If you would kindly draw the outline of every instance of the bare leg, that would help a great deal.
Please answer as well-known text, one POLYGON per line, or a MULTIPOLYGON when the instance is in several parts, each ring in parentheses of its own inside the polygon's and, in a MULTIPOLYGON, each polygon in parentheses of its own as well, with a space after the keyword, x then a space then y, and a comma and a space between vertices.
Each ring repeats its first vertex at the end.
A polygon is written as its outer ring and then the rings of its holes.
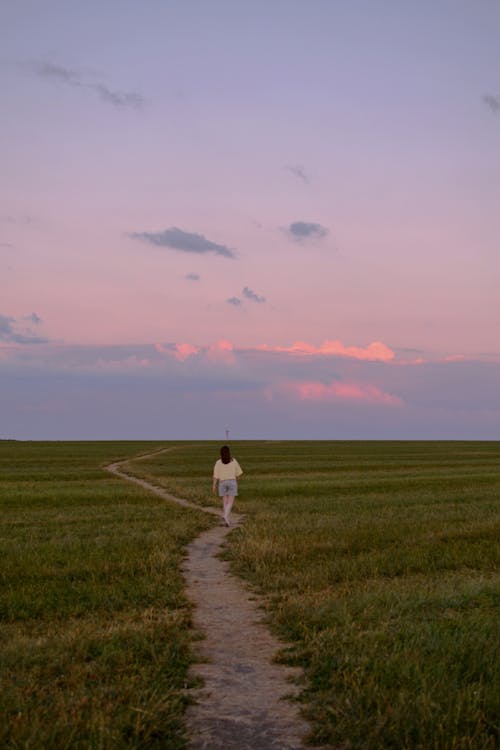
POLYGON ((224 495, 222 498, 223 506, 223 511, 222 513, 224 522, 227 526, 227 520, 226 516, 227 512, 227 504, 228 496, 224 495))
POLYGON ((225 523, 229 526, 229 518, 234 501, 234 496, 225 495, 223 498, 223 515, 225 523))

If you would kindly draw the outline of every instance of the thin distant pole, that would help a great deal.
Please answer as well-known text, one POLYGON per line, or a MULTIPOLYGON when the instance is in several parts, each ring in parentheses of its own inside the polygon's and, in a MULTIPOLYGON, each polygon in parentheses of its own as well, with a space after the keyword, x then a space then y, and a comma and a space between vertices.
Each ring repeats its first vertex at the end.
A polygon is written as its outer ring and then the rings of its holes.
POLYGON ((226 437, 226 441, 230 440, 229 439, 229 430, 230 429, 226 428, 225 433, 226 437))

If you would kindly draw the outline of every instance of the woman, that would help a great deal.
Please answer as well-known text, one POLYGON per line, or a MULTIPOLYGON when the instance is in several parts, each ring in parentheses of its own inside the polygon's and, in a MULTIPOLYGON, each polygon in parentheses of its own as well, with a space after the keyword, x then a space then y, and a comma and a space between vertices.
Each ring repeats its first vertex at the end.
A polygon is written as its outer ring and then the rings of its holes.
POLYGON ((226 526, 230 526, 229 519, 235 496, 238 494, 237 479, 243 472, 236 459, 232 458, 229 447, 225 445, 221 448, 220 452, 221 458, 215 463, 213 475, 213 492, 215 495, 218 481, 219 496, 223 498, 223 519, 226 526))

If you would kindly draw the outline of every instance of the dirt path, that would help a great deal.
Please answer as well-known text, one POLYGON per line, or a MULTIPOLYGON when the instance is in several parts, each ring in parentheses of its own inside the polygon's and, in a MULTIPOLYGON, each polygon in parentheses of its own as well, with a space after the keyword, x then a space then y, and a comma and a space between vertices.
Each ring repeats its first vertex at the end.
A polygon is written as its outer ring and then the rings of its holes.
MULTIPOLYGON (((188 692, 196 700, 185 713, 191 750, 297 750, 304 747, 302 739, 310 727, 299 717, 297 705, 282 697, 296 693, 297 689, 292 682, 299 676, 300 671, 272 663, 273 657, 283 644, 274 637, 263 623, 258 601, 229 570, 229 564, 217 558, 226 536, 231 530, 220 524, 203 533, 190 544, 183 569, 186 580, 188 597, 194 604, 194 626, 205 635, 195 652, 200 661, 192 669, 191 675, 203 677, 204 687, 188 692)), ((168 500, 220 517, 220 512, 214 508, 203 508, 169 494, 165 490, 124 472, 119 467, 128 461, 121 461, 106 467, 113 474, 134 482, 168 500)), ((234 527, 241 523, 243 517, 233 514, 231 518, 234 527)))

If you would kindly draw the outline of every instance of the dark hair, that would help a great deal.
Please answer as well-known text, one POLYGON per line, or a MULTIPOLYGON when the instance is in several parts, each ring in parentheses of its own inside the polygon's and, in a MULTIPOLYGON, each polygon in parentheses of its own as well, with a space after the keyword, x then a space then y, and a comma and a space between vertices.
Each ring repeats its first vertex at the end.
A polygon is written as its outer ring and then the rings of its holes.
POLYGON ((230 463, 232 459, 229 446, 225 445, 223 446, 222 446, 220 451, 221 459, 224 464, 226 464, 230 463))

